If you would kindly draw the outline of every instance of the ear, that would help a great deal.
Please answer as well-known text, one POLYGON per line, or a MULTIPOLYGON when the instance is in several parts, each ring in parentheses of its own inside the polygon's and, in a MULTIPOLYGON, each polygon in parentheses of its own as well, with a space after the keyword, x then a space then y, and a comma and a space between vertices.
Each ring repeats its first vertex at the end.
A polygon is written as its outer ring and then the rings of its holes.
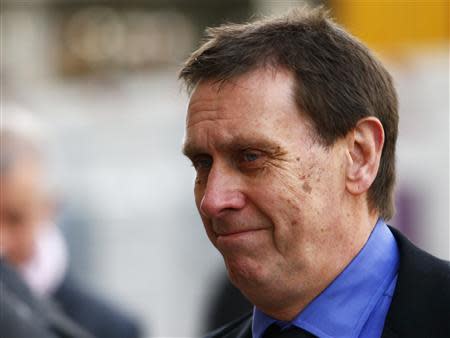
POLYGON ((357 125, 352 131, 347 134, 346 138, 348 149, 348 159, 349 161, 346 172, 346 187, 347 191, 354 195, 359 195, 368 191, 376 177, 378 170, 384 142, 384 130, 380 121, 374 117, 367 117, 358 121, 357 125))

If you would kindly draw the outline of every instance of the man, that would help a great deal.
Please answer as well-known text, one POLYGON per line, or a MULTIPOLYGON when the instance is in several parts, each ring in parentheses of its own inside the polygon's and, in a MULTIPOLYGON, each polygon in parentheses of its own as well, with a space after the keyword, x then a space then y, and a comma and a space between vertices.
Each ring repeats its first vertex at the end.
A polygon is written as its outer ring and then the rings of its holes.
POLYGON ((40 337, 38 333, 49 328, 53 331, 42 336, 82 337, 86 336, 131 338, 140 337, 140 329, 136 321, 83 288, 74 277, 67 273, 68 257, 64 239, 53 221, 55 217, 48 188, 49 183, 46 176, 43 141, 43 127, 30 115, 8 106, 3 110, 2 123, 0 131, 1 143, 0 180, 1 186, 0 197, 0 259, 2 294, 6 295, 2 302, 9 311, 1 319, 0 336, 19 338, 24 337, 40 337), (23 330, 28 327, 28 322, 32 333, 26 334, 23 330), (25 313, 22 308, 29 308, 25 313))
MULTIPOLYGON (((93 337, 63 314, 57 306, 32 290, 32 286, 27 284, 20 271, 34 255, 34 242, 39 232, 40 224, 36 221, 45 219, 50 206, 42 200, 40 166, 35 145, 25 140, 37 139, 34 128, 30 128, 30 120, 21 118, 16 109, 7 109, 16 118, 11 118, 2 111, 2 123, 0 131, 1 147, 0 170, 0 234, 0 288, 1 292, 0 303, 0 337, 17 338, 39 337, 46 338, 70 338, 93 337)), ((50 280, 58 280, 62 272, 59 266, 44 277, 51 276, 50 280)), ((38 278, 35 274, 30 274, 34 281, 38 278)))
POLYGON ((450 337, 450 264, 431 256, 415 247, 399 233, 384 223, 393 216, 393 191, 395 176, 395 146, 398 126, 397 99, 390 75, 366 47, 327 17, 324 10, 295 10, 283 17, 266 19, 247 24, 227 25, 208 30, 206 41, 187 61, 179 75, 192 91, 187 115, 184 154, 190 158, 197 173, 194 190, 196 203, 209 239, 222 254, 231 280, 254 305, 252 313, 212 333, 208 337, 258 338, 279 337, 386 337, 450 337))

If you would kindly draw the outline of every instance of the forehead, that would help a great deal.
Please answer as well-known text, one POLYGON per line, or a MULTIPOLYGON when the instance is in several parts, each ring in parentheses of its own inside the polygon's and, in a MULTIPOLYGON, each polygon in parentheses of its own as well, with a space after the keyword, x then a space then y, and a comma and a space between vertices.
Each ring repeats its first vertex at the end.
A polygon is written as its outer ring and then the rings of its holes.
POLYGON ((243 141, 255 138, 262 141, 266 140, 287 139, 293 134, 305 134, 308 125, 305 118, 300 114, 294 99, 294 78, 289 72, 281 69, 258 69, 221 84, 213 81, 202 81, 193 93, 189 104, 186 122, 186 137, 185 144, 190 147, 192 143, 198 143, 202 141, 225 143, 243 141))
MULTIPOLYGON (((193 93, 189 103, 187 119, 189 123, 193 123, 204 118, 243 118, 250 117, 255 118, 255 114, 252 114, 252 110, 258 110, 259 116, 266 117, 270 114, 260 114, 265 112, 268 105, 273 106, 277 105, 281 109, 287 109, 293 102, 293 86, 294 80, 292 75, 287 71, 280 69, 258 69, 223 82, 219 82, 212 80, 201 81, 193 93)), ((273 112, 272 116, 275 117, 277 114, 273 112)))

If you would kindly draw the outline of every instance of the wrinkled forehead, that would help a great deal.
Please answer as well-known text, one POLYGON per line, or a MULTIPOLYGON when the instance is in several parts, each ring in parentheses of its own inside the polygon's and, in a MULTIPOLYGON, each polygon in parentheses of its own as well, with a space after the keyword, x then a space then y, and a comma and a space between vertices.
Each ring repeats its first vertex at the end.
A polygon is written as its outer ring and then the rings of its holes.
POLYGON ((255 145, 274 143, 280 144, 287 140, 292 139, 292 135, 302 135, 309 134, 309 127, 303 116, 299 112, 296 102, 293 96, 293 76, 288 72, 279 71, 277 72, 262 69, 223 83, 211 80, 201 82, 194 91, 189 104, 186 122, 186 132, 184 146, 186 154, 198 152, 199 145, 213 145, 218 148, 226 148, 222 145, 255 145))
MULTIPOLYGON (((236 110, 240 113, 240 118, 246 118, 241 113, 246 110, 263 112, 268 105, 277 106, 281 109, 285 109, 287 105, 291 105, 295 102, 294 93, 294 76, 288 71, 281 68, 277 69, 271 68, 259 68, 254 70, 226 80, 222 81, 215 79, 205 79, 200 81, 193 91, 188 105, 187 124, 195 123, 197 119, 201 119, 206 116, 208 118, 222 118, 224 119, 236 117, 236 110)), ((271 111, 272 114, 277 114, 277 111, 271 111)))

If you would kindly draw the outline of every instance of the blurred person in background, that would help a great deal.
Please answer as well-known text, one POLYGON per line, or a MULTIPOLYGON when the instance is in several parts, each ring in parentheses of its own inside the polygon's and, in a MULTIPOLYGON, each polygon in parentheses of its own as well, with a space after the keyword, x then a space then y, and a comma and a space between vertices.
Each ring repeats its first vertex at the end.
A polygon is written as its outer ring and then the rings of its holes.
POLYGON ((0 230, 0 256, 5 269, 17 274, 25 283, 37 299, 47 299, 56 304, 61 311, 74 322, 96 337, 136 338, 140 336, 140 328, 137 322, 100 298, 85 290, 76 279, 68 274, 68 254, 64 237, 54 222, 56 211, 55 204, 51 197, 49 180, 45 162, 44 129, 31 115, 15 108, 3 106, 1 132, 1 190, 0 211, 1 215, 0 230))
MULTIPOLYGON (((38 160, 35 145, 25 142, 23 138, 17 134, 18 130, 3 119, 3 110, 0 135, 0 258, 0 337, 11 338, 88 338, 92 336, 69 318, 54 304, 46 298, 41 297, 24 279, 25 275, 37 280, 30 270, 26 267, 29 261, 33 260, 35 239, 39 231, 36 221, 42 219, 47 207, 41 204, 41 198, 36 189, 41 183, 38 179, 38 160)), ((51 279, 55 280, 61 277, 61 264, 57 264, 51 279)))
POLYGON ((190 158, 197 173, 194 190, 195 200, 209 239, 222 254, 231 280, 254 305, 253 311, 213 332, 207 337, 252 338, 292 337, 437 338, 450 336, 450 262, 440 260, 417 248, 398 231, 385 224, 393 215, 393 190, 395 178, 395 149, 398 125, 397 98, 390 75, 366 47, 331 20, 323 10, 302 9, 278 18, 270 18, 247 24, 226 25, 208 30, 206 42, 188 59, 180 75, 192 91, 186 120, 185 155, 190 158))
POLYGON ((15 269, 1 257, 0 259, 0 333, 0 337, 5 338, 92 338, 93 336, 71 320, 56 306, 50 302, 34 294, 15 269))

